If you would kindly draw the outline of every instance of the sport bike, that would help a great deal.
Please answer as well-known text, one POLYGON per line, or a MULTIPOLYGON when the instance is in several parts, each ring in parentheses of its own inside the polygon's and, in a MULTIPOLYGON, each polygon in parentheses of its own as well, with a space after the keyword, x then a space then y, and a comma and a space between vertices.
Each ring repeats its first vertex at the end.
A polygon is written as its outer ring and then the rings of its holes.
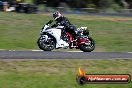
POLYGON ((95 48, 95 43, 93 39, 89 36, 89 30, 88 32, 87 27, 85 27, 77 28, 77 35, 74 39, 73 36, 74 35, 69 32, 65 30, 64 31, 65 27, 63 26, 52 27, 49 25, 53 22, 50 21, 43 26, 41 31, 40 32, 40 36, 37 42, 39 48, 45 51, 51 51, 55 49, 63 48, 65 49, 69 48, 72 49, 74 48, 79 49, 85 52, 90 52, 94 50, 95 48))

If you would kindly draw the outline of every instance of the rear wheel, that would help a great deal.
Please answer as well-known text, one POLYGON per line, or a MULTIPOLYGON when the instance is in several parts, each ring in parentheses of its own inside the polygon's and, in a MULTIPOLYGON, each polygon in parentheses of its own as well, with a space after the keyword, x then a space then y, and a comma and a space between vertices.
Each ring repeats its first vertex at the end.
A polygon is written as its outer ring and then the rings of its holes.
POLYGON ((87 39, 89 39, 88 43, 84 43, 79 45, 80 50, 84 51, 85 52, 90 52, 94 50, 95 48, 95 44, 94 40, 90 37, 87 39))
POLYGON ((56 45, 55 40, 52 36, 48 36, 48 38, 47 39, 43 37, 40 37, 37 42, 39 48, 45 51, 50 51, 54 49, 55 49, 55 43, 56 45))

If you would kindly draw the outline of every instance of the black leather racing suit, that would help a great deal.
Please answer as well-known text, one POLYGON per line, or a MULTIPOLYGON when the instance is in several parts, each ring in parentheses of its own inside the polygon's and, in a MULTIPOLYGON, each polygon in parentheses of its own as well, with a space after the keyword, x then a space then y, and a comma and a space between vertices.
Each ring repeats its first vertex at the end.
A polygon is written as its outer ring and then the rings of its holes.
POLYGON ((60 17, 55 20, 56 24, 52 25, 52 27, 63 26, 65 27, 65 31, 66 31, 72 34, 74 38, 76 37, 76 33, 77 31, 76 27, 72 24, 70 22, 66 17, 62 16, 63 17, 60 17))

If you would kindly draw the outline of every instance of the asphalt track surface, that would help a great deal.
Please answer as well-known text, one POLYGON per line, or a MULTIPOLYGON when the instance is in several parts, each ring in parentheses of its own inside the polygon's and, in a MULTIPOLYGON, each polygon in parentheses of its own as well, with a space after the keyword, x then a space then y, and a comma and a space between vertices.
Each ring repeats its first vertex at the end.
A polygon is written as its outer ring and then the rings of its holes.
POLYGON ((0 50, 0 59, 132 59, 132 53, 130 52, 69 52, 55 51, 51 52, 43 51, 28 51, 12 50, 0 50))

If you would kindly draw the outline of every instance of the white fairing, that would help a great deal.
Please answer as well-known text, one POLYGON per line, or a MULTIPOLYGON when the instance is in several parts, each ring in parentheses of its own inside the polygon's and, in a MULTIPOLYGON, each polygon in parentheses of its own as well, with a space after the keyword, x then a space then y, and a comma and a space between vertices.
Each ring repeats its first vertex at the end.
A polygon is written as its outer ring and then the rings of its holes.
POLYGON ((40 33, 45 31, 46 29, 50 27, 49 25, 45 25, 43 29, 42 29, 40 33))
POLYGON ((86 27, 82 27, 80 28, 86 30, 88 28, 86 27))
POLYGON ((56 41, 57 41, 56 46, 56 48, 67 47, 69 46, 69 44, 61 39, 60 36, 61 38, 61 29, 52 28, 47 30, 44 30, 49 27, 50 26, 45 25, 44 29, 43 28, 42 32, 46 32, 50 34, 55 37, 56 41))
POLYGON ((88 28, 86 27, 81 27, 76 29, 79 31, 86 30, 88 28))

